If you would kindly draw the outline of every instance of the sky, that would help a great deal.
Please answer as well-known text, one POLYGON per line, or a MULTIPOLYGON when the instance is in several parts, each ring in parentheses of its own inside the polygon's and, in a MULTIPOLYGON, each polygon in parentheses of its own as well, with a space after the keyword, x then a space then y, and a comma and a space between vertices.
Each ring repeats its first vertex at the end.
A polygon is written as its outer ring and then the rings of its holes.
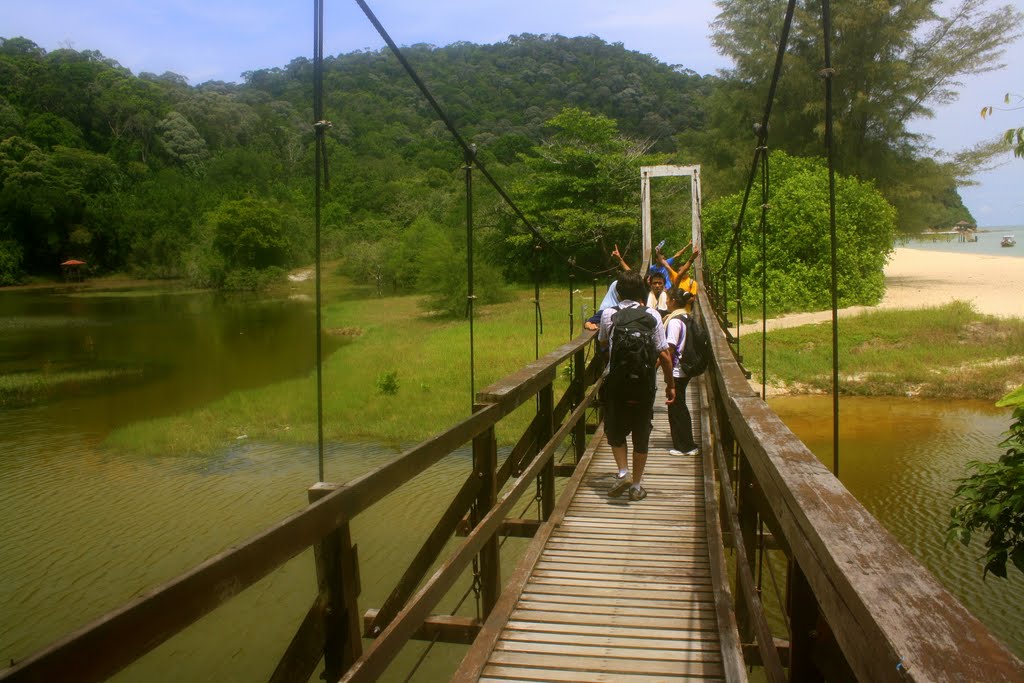
MULTIPOLYGON (((48 51, 63 47, 99 51, 136 73, 170 71, 187 77, 193 85, 209 80, 240 81, 244 71, 284 66, 297 57, 312 57, 312 3, 275 0, 151 0, 142 3, 107 0, 38 0, 31 2, 0 0, 0 37, 24 36, 48 51)), ((674 65, 680 65, 706 75, 731 65, 710 45, 709 26, 718 12, 712 0, 432 0, 366 0, 398 46, 425 43, 442 46, 461 40, 481 44, 499 42, 518 34, 594 35, 674 65)), ((1024 123, 1024 111, 999 112, 985 121, 978 115, 983 105, 1000 105, 1005 92, 1024 93, 1024 39, 1008 46, 1002 71, 968 78, 956 103, 938 109, 933 119, 912 122, 911 130, 932 136, 934 148, 949 154, 1024 123)), ((961 195, 980 226, 1024 225, 1024 161, 1008 154, 1004 165, 975 177, 976 185, 962 188, 961 195)), ((326 0, 324 12, 324 52, 329 55, 382 47, 384 43, 353 0, 326 0)), ((1024 0, 1011 0, 1010 4, 1024 11, 1024 0)))

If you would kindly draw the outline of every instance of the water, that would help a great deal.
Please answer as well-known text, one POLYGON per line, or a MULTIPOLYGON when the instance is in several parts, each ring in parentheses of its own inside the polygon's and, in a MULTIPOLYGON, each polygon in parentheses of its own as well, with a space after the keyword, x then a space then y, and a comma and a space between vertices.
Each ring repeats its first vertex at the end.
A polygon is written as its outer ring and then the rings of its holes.
MULTIPOLYGON (((244 442, 213 456, 140 457, 103 446, 105 435, 130 421, 177 413, 240 390, 307 373, 313 367, 313 310, 305 302, 222 299, 209 294, 144 292, 101 293, 79 296, 69 292, 0 292, 0 374, 53 376, 102 369, 110 374, 99 381, 58 383, 52 393, 0 403, 0 600, 0 662, 15 661, 305 507, 308 487, 317 480, 317 448, 244 442)), ((118 681, 248 681, 268 678, 317 593, 312 554, 307 551, 119 674, 118 681)), ((465 449, 450 456, 354 520, 353 535, 359 547, 363 590, 360 607, 379 607, 471 469, 471 457, 465 449)), ((397 449, 366 444, 326 444, 325 478, 345 482, 396 457, 397 449)), ((413 681, 445 680, 466 648, 438 644, 413 681)), ((385 680, 403 680, 426 644, 415 644, 397 658, 385 680)), ((526 541, 510 538, 503 551, 506 576, 526 541)), ((437 611, 452 611, 470 582, 465 576, 437 611)), ((475 604, 471 595, 458 613, 473 614, 475 604)))
MULTIPOLYGON (((304 507, 317 472, 315 448, 243 442, 212 456, 141 457, 102 445, 109 430, 138 419, 176 413, 234 391, 306 373, 312 368, 312 309, 304 303, 225 300, 205 294, 170 294, 75 296, 51 292, 0 292, 0 373, 118 371, 103 381, 62 385, 40 400, 0 405, 0 642, 0 661, 17 660, 304 507)), ((851 491, 981 619, 1019 654, 1024 655, 1023 623, 1017 607, 1024 603, 1024 582, 1018 572, 1008 581, 980 579, 979 549, 943 545, 950 493, 967 459, 995 459, 999 437, 1008 424, 1007 412, 971 402, 931 402, 906 399, 850 399, 843 402, 842 478, 851 491)), ((312 557, 307 551, 121 673, 117 681, 244 681, 267 678, 313 600, 316 588, 312 557)), ((471 468, 466 450, 451 455, 353 521, 362 575, 361 609, 379 607, 471 468)), ((826 462, 830 462, 831 402, 825 397, 773 398, 772 405, 826 462)), ((394 458, 398 451, 369 444, 328 444, 325 450, 326 479, 344 482, 394 458)), ((438 644, 412 681, 445 681, 466 648, 438 644)), ((403 681, 426 644, 414 642, 398 657, 383 681, 403 681)), ((526 540, 510 539, 501 552, 507 577, 526 540)), ((436 611, 451 611, 469 583, 467 576, 436 611)), ((471 596, 458 613, 473 614, 471 596)))
POLYGON ((901 240, 896 245, 911 248, 967 254, 981 254, 1020 257, 1024 257, 1024 226, 1020 225, 1013 226, 997 226, 981 228, 976 234, 977 242, 959 242, 959 235, 937 235, 933 237, 901 240), (1014 235, 1017 241, 1017 246, 1007 248, 1000 245, 1003 235, 1014 235))
MULTIPOLYGON (((983 537, 974 539, 969 547, 944 542, 957 480, 966 476, 965 465, 970 460, 995 461, 1002 452, 998 445, 1010 423, 1010 411, 984 402, 923 400, 898 398, 844 398, 840 404, 840 479, 856 498, 969 609, 1019 656, 1024 656, 1024 574, 1010 567, 1007 580, 992 576, 982 580, 983 537)), ((832 397, 822 396, 776 397, 768 402, 790 428, 827 466, 832 467, 832 397)))

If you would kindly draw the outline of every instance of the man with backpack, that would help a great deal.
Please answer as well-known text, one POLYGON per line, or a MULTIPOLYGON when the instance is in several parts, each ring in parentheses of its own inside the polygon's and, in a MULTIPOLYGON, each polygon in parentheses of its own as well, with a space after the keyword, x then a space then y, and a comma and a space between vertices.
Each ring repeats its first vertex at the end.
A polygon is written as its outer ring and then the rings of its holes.
POLYGON ((668 416, 673 445, 670 455, 697 455, 700 450, 694 441, 691 417, 687 407, 685 394, 689 380, 705 371, 710 355, 709 342, 706 334, 697 321, 686 312, 693 298, 689 291, 678 287, 671 291, 669 301, 669 313, 665 320, 666 340, 669 346, 677 399, 668 405, 668 416))
POLYGON ((610 497, 621 496, 628 488, 630 500, 637 501, 647 496, 640 482, 646 465, 656 389, 655 373, 659 364, 663 368, 667 401, 670 405, 676 395, 671 370, 671 359, 658 312, 640 303, 646 300, 647 289, 640 275, 633 271, 622 274, 615 285, 620 304, 603 310, 598 335, 599 344, 609 349, 609 360, 605 372, 604 394, 606 435, 618 469, 618 481, 609 492, 610 497), (633 448, 633 474, 629 477, 626 436, 631 436, 633 448))

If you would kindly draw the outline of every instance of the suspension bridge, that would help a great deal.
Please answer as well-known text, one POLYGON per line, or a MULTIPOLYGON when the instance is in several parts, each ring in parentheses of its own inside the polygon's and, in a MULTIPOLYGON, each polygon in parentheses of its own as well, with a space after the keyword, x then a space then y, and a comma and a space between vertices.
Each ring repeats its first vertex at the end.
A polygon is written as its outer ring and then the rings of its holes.
MULTIPOLYGON (((413 640, 460 644, 466 649, 450 680, 651 683, 674 680, 746 681, 752 670, 767 681, 1024 681, 1024 664, 881 526, 752 390, 736 352, 738 340, 724 317, 729 298, 697 261, 695 271, 701 285, 696 312, 709 332, 714 358, 707 372, 690 383, 687 398, 700 454, 672 456, 664 407, 656 409, 643 501, 608 496, 616 474, 597 402, 603 365, 593 331, 585 331, 499 382, 475 391, 472 414, 365 475, 343 483, 324 482, 320 436, 320 480, 308 489, 308 507, 0 672, 0 681, 99 681, 109 678, 311 547, 316 585, 305 617, 266 678, 274 683, 315 678, 352 683, 386 678, 392 659, 413 640), (469 446, 472 465, 437 521, 381 605, 360 604, 360 563, 351 521, 454 451, 469 446), (437 606, 468 573, 479 605, 475 616, 437 613, 437 606), (511 449, 499 456, 495 427, 521 406, 533 407, 533 419, 511 449), (759 567, 770 554, 783 571, 771 578, 784 602, 764 605, 759 567), (502 538, 530 538, 510 575, 502 576, 502 538), (520 499, 534 492, 541 512, 535 521, 514 514, 520 499), (572 378, 556 397, 557 377, 572 378)), ((465 152, 470 335, 472 340, 472 178, 475 170, 493 184, 541 244, 546 242, 481 164, 363 1, 357 0, 465 152)), ((646 168, 641 183, 644 269, 650 257, 650 178, 684 174, 692 179, 692 239, 701 247, 699 166, 646 168)), ((318 211, 326 123, 322 103, 322 2, 317 0, 314 63, 318 211)), ((765 138, 778 70, 777 63, 748 183, 767 160, 765 138)), ((779 56, 780 64, 794 5, 790 1, 779 56)))

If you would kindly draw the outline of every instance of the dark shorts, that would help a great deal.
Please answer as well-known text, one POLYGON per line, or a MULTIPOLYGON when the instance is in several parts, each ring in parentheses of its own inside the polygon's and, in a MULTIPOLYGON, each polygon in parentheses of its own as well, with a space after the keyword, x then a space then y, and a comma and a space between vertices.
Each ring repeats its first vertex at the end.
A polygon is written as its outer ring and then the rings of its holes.
POLYGON ((647 453, 649 445, 649 438, 652 431, 652 427, 654 396, 652 392, 650 402, 635 404, 629 404, 617 401, 613 397, 605 403, 605 425, 607 441, 610 446, 617 447, 626 446, 626 436, 631 436, 634 452, 647 453))

